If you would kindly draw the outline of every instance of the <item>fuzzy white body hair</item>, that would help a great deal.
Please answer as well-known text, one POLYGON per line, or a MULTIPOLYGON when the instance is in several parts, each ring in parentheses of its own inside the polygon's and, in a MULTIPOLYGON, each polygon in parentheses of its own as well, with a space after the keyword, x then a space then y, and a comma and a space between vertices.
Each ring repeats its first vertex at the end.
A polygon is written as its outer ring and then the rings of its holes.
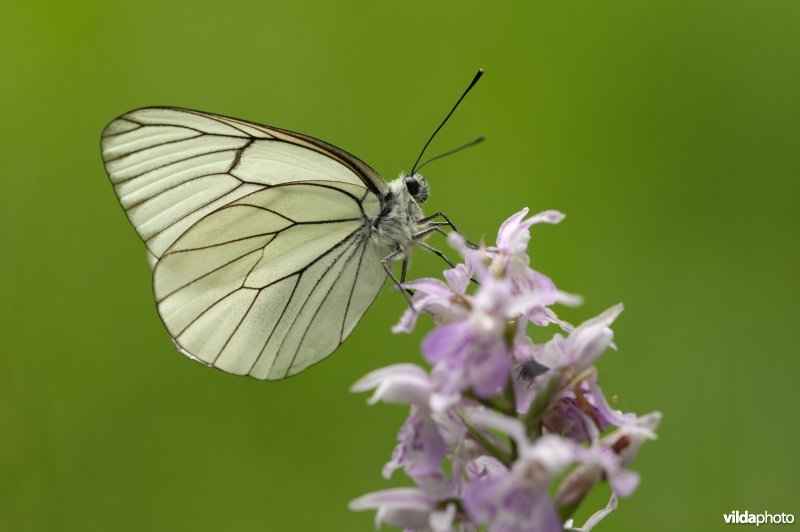
MULTIPOLYGON (((371 223, 371 238, 378 244, 403 253, 398 258, 408 257, 411 249, 416 244, 423 241, 428 235, 413 237, 429 226, 427 222, 420 222, 425 216, 419 203, 408 190, 404 181, 405 175, 388 183, 388 189, 381 213, 371 223)), ((423 198, 427 198, 429 187, 428 182, 419 174, 413 176, 418 182, 424 193, 423 198)))

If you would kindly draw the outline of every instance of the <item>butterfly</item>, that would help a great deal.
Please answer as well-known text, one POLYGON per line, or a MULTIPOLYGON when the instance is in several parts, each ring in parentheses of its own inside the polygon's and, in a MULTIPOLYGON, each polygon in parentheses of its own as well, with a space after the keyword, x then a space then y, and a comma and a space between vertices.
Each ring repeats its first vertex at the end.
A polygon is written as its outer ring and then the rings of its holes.
POLYGON ((482 69, 425 145, 410 173, 388 183, 364 162, 348 152, 310 136, 229 117, 174 107, 150 107, 133 110, 112 121, 102 133, 101 148, 105 167, 121 206, 147 248, 153 271, 153 289, 159 315, 178 350, 191 359, 233 374, 271 380, 293 376, 330 355, 349 335, 389 278, 398 286, 404 281, 411 251, 416 246, 432 251, 449 263, 444 254, 424 242, 426 237, 446 227, 458 231, 444 212, 425 217, 421 207, 430 192, 428 181, 418 173, 418 164, 427 146, 482 74, 482 69), (390 268, 395 261, 403 261, 399 280, 390 268))

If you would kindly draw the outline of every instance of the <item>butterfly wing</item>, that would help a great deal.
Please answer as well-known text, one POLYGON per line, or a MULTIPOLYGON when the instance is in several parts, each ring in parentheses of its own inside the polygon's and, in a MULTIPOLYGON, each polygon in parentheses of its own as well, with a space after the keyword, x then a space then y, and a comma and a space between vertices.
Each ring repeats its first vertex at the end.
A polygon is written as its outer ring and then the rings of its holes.
POLYGON ((169 108, 144 108, 124 115, 108 125, 102 140, 103 158, 119 200, 155 260, 154 289, 160 315, 178 348, 188 356, 231 373, 249 375, 263 379, 279 379, 297 373, 330 354, 344 340, 377 295, 386 277, 379 261, 390 252, 369 239, 370 222, 378 215, 385 182, 362 161, 317 139, 222 116, 169 108))
POLYGON ((266 186, 303 180, 315 180, 351 183, 372 192, 363 200, 373 207, 378 205, 387 188, 382 178, 364 162, 336 147, 311 137, 232 118, 182 109, 153 107, 135 110, 112 121, 104 131, 101 144, 105 165, 122 207, 152 254, 157 258, 190 226, 213 210, 266 186))

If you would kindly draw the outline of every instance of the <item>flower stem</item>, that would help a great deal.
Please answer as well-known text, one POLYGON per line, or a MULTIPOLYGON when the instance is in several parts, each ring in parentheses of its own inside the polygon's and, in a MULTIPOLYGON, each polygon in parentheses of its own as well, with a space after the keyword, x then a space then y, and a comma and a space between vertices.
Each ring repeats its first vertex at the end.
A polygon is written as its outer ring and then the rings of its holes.
POLYGON ((470 436, 487 451, 491 454, 507 467, 510 468, 514 461, 514 460, 510 452, 496 445, 487 437, 467 422, 463 415, 459 414, 460 418, 464 424, 470 436))
POLYGON ((588 495, 602 480, 598 474, 598 480, 591 481, 590 485, 585 486, 581 493, 576 496, 566 498, 566 501, 559 501, 560 496, 556 495, 556 501, 557 511, 562 522, 565 522, 567 519, 572 518, 577 510, 581 505, 588 495))
POLYGON ((507 405, 507 409, 505 413, 510 416, 516 416, 517 412, 516 401, 514 386, 513 375, 509 380, 504 391, 503 397, 507 405))
POLYGON ((547 381, 537 392, 533 402, 530 407, 524 419, 528 432, 528 436, 533 440, 541 436, 544 417, 550 404, 552 398, 556 390, 561 379, 561 375, 558 372, 553 375, 549 376, 547 381))
POLYGON ((583 498, 573 503, 557 507, 558 514, 562 524, 572 517, 582 502, 583 498))
POLYGON ((482 398, 475 395, 471 390, 467 390, 464 394, 464 396, 473 400, 489 409, 498 411, 510 416, 514 416, 515 414, 514 401, 509 402, 506 396, 502 395, 498 395, 490 398, 482 398))

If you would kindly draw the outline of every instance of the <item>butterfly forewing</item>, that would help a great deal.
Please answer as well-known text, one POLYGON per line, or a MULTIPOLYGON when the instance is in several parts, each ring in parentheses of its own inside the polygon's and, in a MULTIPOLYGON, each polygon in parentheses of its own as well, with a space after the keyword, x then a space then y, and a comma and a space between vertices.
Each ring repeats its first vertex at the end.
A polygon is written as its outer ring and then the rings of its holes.
POLYGON ((111 123, 104 132, 102 147, 105 164, 123 208, 155 260, 154 290, 160 315, 177 346, 187 356, 232 373, 277 380, 296 373, 327 356, 344 340, 379 292, 386 277, 379 261, 392 250, 382 249, 369 238, 369 224, 380 212, 384 181, 362 161, 317 139, 235 119, 173 108, 148 108, 130 112, 111 123))

